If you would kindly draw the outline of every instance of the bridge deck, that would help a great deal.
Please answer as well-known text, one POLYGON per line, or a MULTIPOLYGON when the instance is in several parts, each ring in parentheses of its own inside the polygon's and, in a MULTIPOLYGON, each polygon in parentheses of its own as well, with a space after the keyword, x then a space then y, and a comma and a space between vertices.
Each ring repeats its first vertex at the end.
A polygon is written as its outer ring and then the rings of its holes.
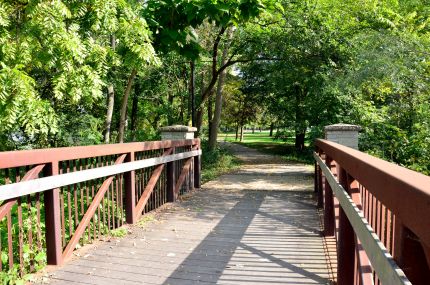
POLYGON ((302 165, 286 164, 272 156, 264 155, 242 147, 234 146, 233 150, 246 164, 236 173, 225 175, 204 185, 202 190, 185 197, 183 201, 169 206, 164 210, 145 218, 140 224, 128 228, 129 233, 126 237, 103 242, 83 252, 78 252, 81 256, 50 273, 47 281, 52 284, 330 284, 323 241, 319 233, 320 226, 312 194, 312 169, 302 165))

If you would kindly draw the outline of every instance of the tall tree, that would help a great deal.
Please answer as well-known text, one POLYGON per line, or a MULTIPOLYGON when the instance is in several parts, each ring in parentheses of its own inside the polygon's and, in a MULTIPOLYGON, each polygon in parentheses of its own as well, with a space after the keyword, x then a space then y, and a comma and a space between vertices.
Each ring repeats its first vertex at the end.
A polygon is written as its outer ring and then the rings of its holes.
MULTIPOLYGON (((210 130, 209 137, 209 149, 211 150, 215 149, 217 141, 219 125, 220 125, 222 108, 222 99, 224 84, 225 79, 227 70, 225 68, 219 75, 216 93, 215 105, 214 116, 210 130)), ((231 28, 227 33, 228 35, 228 39, 225 44, 223 50, 221 60, 221 66, 226 65, 227 61, 228 53, 231 37, 233 32, 231 28)))

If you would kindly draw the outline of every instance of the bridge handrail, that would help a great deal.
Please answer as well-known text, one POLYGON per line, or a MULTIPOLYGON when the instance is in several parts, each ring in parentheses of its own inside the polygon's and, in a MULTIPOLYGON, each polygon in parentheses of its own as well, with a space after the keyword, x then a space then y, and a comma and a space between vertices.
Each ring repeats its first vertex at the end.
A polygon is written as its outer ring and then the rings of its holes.
POLYGON ((187 139, 86 146, 0 152, 0 256, 0 271, 18 270, 21 276, 35 271, 42 258, 35 253, 46 251, 48 264, 59 265, 74 252, 77 246, 93 241, 127 223, 135 223, 142 214, 157 208, 168 202, 173 202, 180 195, 195 188, 200 188, 200 172, 201 154, 200 139, 187 139))
MULTIPOLYGON (((364 272, 354 273, 354 263, 364 255, 358 255, 357 247, 362 246, 366 249, 364 242, 359 236, 357 229, 346 212, 346 198, 352 201, 368 221, 379 238, 412 282, 423 280, 426 276, 425 270, 413 266, 413 262, 430 264, 430 177, 418 173, 339 144, 325 140, 320 139, 315 141, 316 149, 315 156, 316 162, 316 190, 318 194, 319 206, 324 206, 324 231, 326 235, 336 235, 338 247, 338 272, 339 284, 350 284, 354 274, 360 274, 363 279, 373 279, 382 281, 387 272, 381 272, 376 260, 358 260, 367 266, 372 266, 371 274, 364 272), (404 242, 412 235, 422 248, 421 252, 422 260, 418 259, 412 261, 408 254, 408 242, 404 242), (336 226, 335 205, 340 201, 339 220, 336 226), (344 189, 348 193, 348 197, 338 197, 344 189), (334 191, 336 196, 333 201, 331 197, 334 191), (351 247, 355 248, 356 252, 351 251, 351 247)), ((374 257, 374 253, 367 252, 365 259, 374 257)), ((393 284, 391 279, 383 284, 393 284)))
POLYGON ((12 151, 0 152, 0 169, 47 163, 54 161, 62 161, 95 157, 100 156, 120 154, 132 152, 136 152, 161 149, 176 147, 192 146, 200 143, 200 139, 188 139, 186 140, 174 140, 154 141, 136 142, 126 143, 108 144, 81 146, 51 148, 28 150, 12 151))

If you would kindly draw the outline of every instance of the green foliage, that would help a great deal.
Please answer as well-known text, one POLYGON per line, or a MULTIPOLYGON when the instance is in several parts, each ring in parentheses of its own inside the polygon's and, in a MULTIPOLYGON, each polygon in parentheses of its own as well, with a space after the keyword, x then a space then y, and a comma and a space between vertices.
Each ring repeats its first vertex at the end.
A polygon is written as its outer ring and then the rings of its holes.
POLYGON ((426 52, 428 45, 411 34, 377 31, 359 35, 351 41, 356 45, 354 61, 350 62, 328 85, 329 90, 336 90, 354 99, 347 104, 351 109, 343 111, 345 117, 364 127, 360 148, 381 157, 418 171, 429 174, 430 161, 428 157, 428 148, 425 144, 430 139, 430 133, 428 128, 430 89, 428 84, 430 77, 428 62, 429 58, 426 52))
POLYGON ((155 36, 154 45, 162 51, 176 51, 191 59, 196 59, 202 49, 198 39, 195 29, 205 21, 213 23, 218 27, 227 27, 233 25, 238 25, 246 22, 262 13, 266 5, 273 1, 249 0, 244 1, 232 0, 223 1, 211 0, 210 1, 204 0, 189 1, 177 0, 169 0, 167 1, 148 1, 146 9, 144 9, 143 14, 155 36))
MULTIPOLYGON (((35 206, 27 203, 21 203, 22 219, 22 228, 19 226, 17 210, 18 207, 16 203, 11 210, 13 214, 11 217, 12 226, 11 230, 12 240, 12 246, 15 250, 21 247, 23 264, 22 263, 23 270, 22 271, 19 265, 19 256, 17 251, 14 251, 13 257, 14 259, 14 264, 12 268, 9 268, 9 256, 7 251, 2 251, 1 256, 2 268, 8 268, 8 270, 0 272, 0 279, 3 284, 24 284, 31 279, 30 265, 37 271, 45 267, 46 263, 45 234, 45 224, 43 215, 41 215, 41 219, 40 226, 38 226, 37 209, 35 206), (30 246, 29 239, 29 233, 33 237, 33 241, 30 246), (18 238, 20 231, 22 233, 21 238, 18 238)), ((3 219, 0 223, 0 228, 1 244, 6 245, 8 244, 8 238, 7 233, 2 231, 7 231, 7 219, 3 219)), ((43 214, 43 206, 39 212, 43 214)))
POLYGON ((110 235, 113 237, 120 238, 125 237, 127 234, 127 230, 124 228, 120 228, 110 231, 110 235))
POLYGON ((137 223, 138 226, 143 228, 144 227, 149 223, 156 220, 155 216, 153 215, 155 214, 148 213, 144 215, 137 223))
POLYGON ((205 182, 212 180, 221 175, 236 169, 240 166, 239 161, 226 149, 219 146, 212 151, 209 150, 207 141, 203 140, 202 143, 202 152, 203 150, 202 159, 202 181, 205 182))
POLYGON ((103 91, 110 79, 109 75, 120 66, 128 70, 158 63, 151 43, 150 34, 146 22, 141 16, 143 6, 136 2, 118 0, 81 2, 64 0, 50 1, 39 1, 25 3, 6 1, 0 5, 0 126, 1 140, 6 148, 41 147, 56 145, 84 144, 100 142, 103 125, 104 108, 103 91), (111 37, 115 37, 114 43, 115 49, 112 45, 111 37), (83 123, 84 118, 89 120, 88 124, 83 123), (91 134, 86 130, 89 123, 91 134), (68 125, 76 126, 70 129, 68 125))
POLYGON ((244 89, 259 96, 260 100, 275 117, 272 121, 301 133, 310 130, 311 137, 320 136, 324 125, 338 122, 360 124, 363 128, 360 146, 363 150, 423 173, 429 173, 430 162, 428 158, 429 122, 430 71, 429 42, 429 7, 427 1, 350 1, 315 0, 302 2, 281 1, 283 8, 261 19, 259 23, 248 25, 242 37, 250 42, 247 53, 254 54, 259 53, 269 60, 249 62, 241 66, 244 82, 244 89))

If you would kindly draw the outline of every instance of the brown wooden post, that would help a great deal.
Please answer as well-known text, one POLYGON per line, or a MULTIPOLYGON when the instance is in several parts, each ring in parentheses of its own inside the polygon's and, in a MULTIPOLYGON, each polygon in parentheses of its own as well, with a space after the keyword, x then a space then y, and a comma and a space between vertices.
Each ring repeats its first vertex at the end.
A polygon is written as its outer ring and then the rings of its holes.
MULTIPOLYGON (((174 202, 176 197, 174 192, 175 190, 175 183, 176 185, 175 176, 175 161, 171 161, 173 162, 168 162, 166 165, 166 176, 167 182, 166 180, 167 190, 167 201, 170 202, 174 202)), ((172 154, 176 153, 175 152, 175 148, 173 148, 172 154)))
MULTIPOLYGON (((194 188, 201 188, 201 155, 194 157, 194 188)), ((198 149, 200 149, 200 142, 199 140, 199 145, 198 149)))
MULTIPOLYGON (((317 198, 317 206, 318 208, 322 208, 323 206, 323 195, 322 176, 322 172, 320 167, 316 161, 315 163, 315 172, 314 183, 315 191, 317 198)), ((321 158, 322 153, 323 152, 319 150, 317 146, 315 150, 315 151, 321 158)))
POLYGON ((195 156, 194 159, 194 188, 201 188, 201 156, 195 156))
MULTIPOLYGON (((339 213, 339 237, 337 243, 338 265, 337 276, 339 285, 347 285, 354 284, 355 246, 355 240, 354 231, 345 213, 340 206, 339 213)), ((349 193, 348 176, 346 172, 343 168, 339 167, 339 172, 338 176, 339 182, 345 190, 349 193)))
MULTIPOLYGON (((189 182, 190 180, 189 187, 190 189, 188 190, 194 190, 195 188, 195 184, 194 179, 195 175, 194 170, 195 172, 195 168, 193 163, 191 163, 190 167, 189 176, 188 174, 189 178, 189 182)), ((190 151, 191 150, 194 148, 190 147, 190 151)))
MULTIPOLYGON (((45 214, 46 233, 45 234, 46 239, 47 255, 47 263, 50 265, 61 265, 63 261, 62 255, 61 228, 60 198, 60 188, 49 190, 44 192, 45 214)), ((48 164, 45 170, 45 176, 51 176, 58 175, 59 171, 59 161, 54 161, 50 164, 48 164)))
MULTIPOLYGON (((335 218, 333 200, 333 193, 330 184, 329 184, 327 179, 325 179, 324 192, 324 235, 327 236, 334 236, 335 234, 335 218)), ((326 164, 331 170, 331 166, 332 160, 330 157, 326 156, 326 164)))
MULTIPOLYGON (((136 204, 135 187, 135 171, 132 171, 124 173, 125 193, 125 206, 126 218, 126 222, 130 224, 134 224, 136 221, 135 208, 136 204)), ((128 162, 133 162, 135 159, 134 152, 130 152, 127 156, 125 160, 126 164, 128 162)))
POLYGON ((398 265, 404 272, 413 285, 423 285, 428 284, 430 277, 430 264, 427 264, 426 256, 422 246, 419 240, 412 231, 405 227, 400 219, 396 216, 395 220, 394 231, 394 239, 393 243, 394 248, 393 257, 398 265))
POLYGON ((317 204, 318 208, 323 208, 324 204, 324 200, 323 185, 323 178, 322 171, 319 165, 317 168, 318 182, 318 186, 317 184, 318 190, 317 197, 318 199, 317 204))
POLYGON ((314 165, 314 192, 317 194, 319 192, 318 185, 318 164, 315 160, 314 165))

